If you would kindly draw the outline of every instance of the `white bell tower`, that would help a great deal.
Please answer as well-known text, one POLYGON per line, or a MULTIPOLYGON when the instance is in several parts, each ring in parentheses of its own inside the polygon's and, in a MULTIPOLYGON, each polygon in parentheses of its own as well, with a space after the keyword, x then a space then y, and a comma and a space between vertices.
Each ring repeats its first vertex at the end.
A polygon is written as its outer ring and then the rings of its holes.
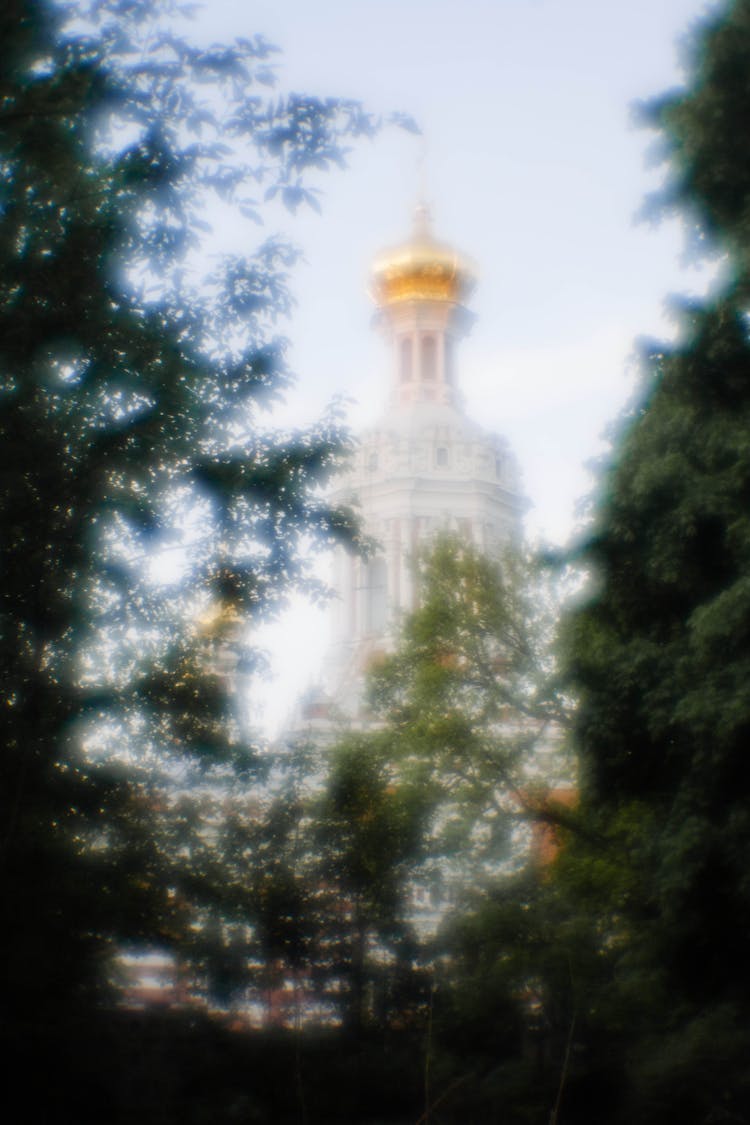
POLYGON ((417 605, 415 556, 441 530, 451 531, 490 555, 500 555, 504 545, 520 535, 520 520, 524 507, 516 464, 505 440, 482 429, 464 414, 457 376, 457 345, 474 320, 463 304, 475 285, 476 271, 468 260, 432 237, 426 207, 419 206, 410 240, 378 256, 373 266, 371 290, 376 307, 375 322, 390 348, 390 401, 384 417, 362 435, 355 459, 331 496, 335 503, 353 503, 367 532, 379 546, 368 560, 339 551, 333 569, 332 642, 324 670, 323 695, 315 698, 316 715, 324 719, 321 709, 366 725, 363 697, 364 677, 371 662, 393 646, 400 619, 417 605))

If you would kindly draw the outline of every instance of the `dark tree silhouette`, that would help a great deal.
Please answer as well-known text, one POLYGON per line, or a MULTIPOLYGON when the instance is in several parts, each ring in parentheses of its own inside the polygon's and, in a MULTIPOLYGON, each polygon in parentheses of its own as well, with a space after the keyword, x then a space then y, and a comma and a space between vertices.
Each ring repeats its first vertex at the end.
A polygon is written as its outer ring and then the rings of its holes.
POLYGON ((721 259, 721 278, 708 298, 679 304, 680 331, 677 343, 646 348, 640 392, 623 420, 612 463, 603 480, 596 517, 585 555, 595 574, 594 594, 574 622, 573 659, 581 700, 578 723, 588 810, 611 837, 630 858, 637 877, 616 909, 620 921, 611 941, 622 943, 618 979, 630 982, 635 1048, 628 1061, 634 1102, 622 1101, 624 1115, 642 1120, 700 1121, 750 1112, 750 1092, 744 1060, 750 987, 745 936, 750 920, 750 819, 747 808, 746 756, 750 722, 750 520, 750 342, 748 338, 748 298, 750 294, 750 201, 747 134, 742 124, 750 110, 750 3, 742 0, 723 6, 693 33, 687 53, 687 85, 644 107, 646 121, 659 129, 668 172, 664 190, 653 206, 682 215, 693 251, 721 259))
POLYGON ((275 435, 260 414, 291 381, 277 324, 291 309, 286 277, 296 255, 282 240, 268 236, 248 257, 230 256, 208 278, 192 284, 211 197, 257 219, 266 199, 278 194, 289 208, 316 201, 305 173, 342 163, 344 139, 372 132, 373 121, 353 102, 263 93, 274 80, 271 48, 260 37, 206 50, 178 37, 175 5, 125 0, 58 6, 37 0, 7 0, 0 14, 0 374, 2 378, 2 726, 3 1047, 33 1061, 45 1043, 58 1054, 76 1020, 103 1002, 102 960, 125 938, 173 938, 182 914, 152 822, 163 798, 146 782, 152 762, 175 777, 185 761, 253 766, 230 724, 221 723, 221 623, 206 637, 195 621, 214 607, 214 617, 267 613, 305 572, 297 549, 302 535, 329 541, 351 534, 349 517, 326 508, 313 489, 337 466, 346 444, 334 414, 303 433, 275 435), (149 580, 149 560, 169 544, 189 551, 182 589, 149 580))

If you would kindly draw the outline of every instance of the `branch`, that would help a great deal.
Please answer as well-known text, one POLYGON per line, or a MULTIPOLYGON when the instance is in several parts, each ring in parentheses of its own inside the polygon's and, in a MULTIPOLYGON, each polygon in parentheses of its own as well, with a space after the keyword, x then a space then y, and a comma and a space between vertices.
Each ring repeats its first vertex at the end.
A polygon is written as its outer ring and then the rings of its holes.
POLYGON ((562 1096, 568 1072, 577 1012, 574 1010, 571 1020, 567 1038, 566 1045, 556 1098, 550 1116, 549 1125, 557 1125, 562 1096))

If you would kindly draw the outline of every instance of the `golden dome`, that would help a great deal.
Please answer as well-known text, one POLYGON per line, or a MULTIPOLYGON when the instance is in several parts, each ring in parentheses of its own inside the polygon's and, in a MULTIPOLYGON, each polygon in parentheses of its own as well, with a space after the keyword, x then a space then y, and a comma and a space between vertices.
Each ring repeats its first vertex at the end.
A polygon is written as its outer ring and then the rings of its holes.
POLYGON ((433 300, 462 303, 474 287, 476 280, 476 269, 469 259, 461 255, 451 247, 432 238, 427 209, 423 204, 416 208, 413 237, 409 241, 379 254, 372 267, 372 294, 376 304, 381 307, 413 300, 433 300))

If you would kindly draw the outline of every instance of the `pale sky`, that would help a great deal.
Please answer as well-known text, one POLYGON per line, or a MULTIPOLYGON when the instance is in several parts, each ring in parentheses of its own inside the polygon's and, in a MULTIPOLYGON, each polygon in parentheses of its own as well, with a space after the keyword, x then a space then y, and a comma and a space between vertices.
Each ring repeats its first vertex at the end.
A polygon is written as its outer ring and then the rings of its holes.
MULTIPOLYGON (((664 303, 670 293, 696 292, 707 282, 683 263, 681 234, 675 222, 658 228, 633 221, 644 197, 660 180, 645 158, 654 136, 632 125, 632 102, 655 95, 681 81, 675 42, 710 6, 699 0, 405 0, 255 0, 213 0, 195 20, 194 35, 207 40, 260 33, 279 45, 280 88, 359 98, 375 112, 403 111, 414 116, 424 132, 426 192, 436 235, 473 257, 481 275, 471 306, 478 320, 458 356, 468 414, 508 438, 520 463, 530 507, 528 532, 562 542, 573 530, 575 502, 590 489, 584 463, 602 451, 601 431, 616 415, 633 385, 631 356, 637 336, 670 334, 664 303)), ((289 223, 289 231, 306 253, 294 284, 299 307, 289 328, 299 380, 284 417, 311 421, 332 396, 345 393, 359 402, 351 417, 357 426, 372 419, 383 404, 388 373, 382 342, 371 330, 366 274, 375 252, 407 236, 419 190, 420 139, 392 128, 351 153, 349 170, 321 178, 323 215, 306 214, 289 223)), ((270 640, 281 679, 268 692, 267 722, 292 693, 309 680, 320 657, 321 620, 298 606, 294 617, 295 645, 289 646, 289 623, 270 640), (289 654, 304 648, 308 666, 289 654)))

